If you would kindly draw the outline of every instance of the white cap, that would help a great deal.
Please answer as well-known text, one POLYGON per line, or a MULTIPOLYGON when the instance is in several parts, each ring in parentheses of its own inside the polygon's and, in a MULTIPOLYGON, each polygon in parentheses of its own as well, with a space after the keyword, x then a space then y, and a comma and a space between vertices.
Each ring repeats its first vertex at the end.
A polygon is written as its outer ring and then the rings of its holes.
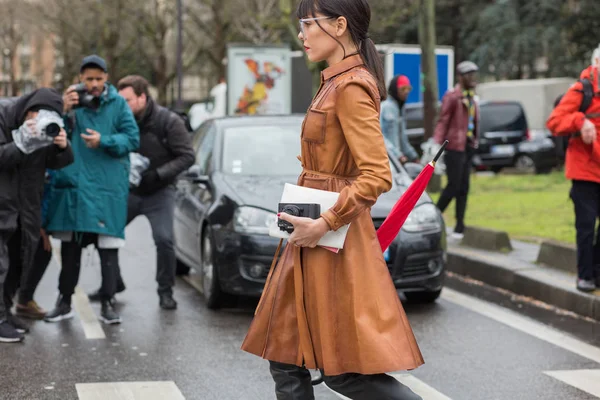
POLYGON ((469 73, 478 71, 478 66, 474 63, 470 61, 464 61, 460 63, 459 63, 457 67, 457 73, 461 75, 469 73))

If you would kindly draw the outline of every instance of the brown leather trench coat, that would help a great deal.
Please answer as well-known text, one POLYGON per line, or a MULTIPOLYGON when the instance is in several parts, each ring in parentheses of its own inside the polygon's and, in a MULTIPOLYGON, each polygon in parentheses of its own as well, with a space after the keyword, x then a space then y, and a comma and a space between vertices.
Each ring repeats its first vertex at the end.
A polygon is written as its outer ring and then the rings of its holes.
POLYGON ((370 214, 370 208, 381 194, 391 188, 391 171, 379 121, 380 96, 374 79, 366 69, 360 56, 354 54, 322 72, 321 86, 310 107, 302 127, 301 163, 304 169, 298 180, 298 185, 341 193, 337 204, 321 214, 333 231, 351 222, 343 249, 337 254, 322 248, 303 248, 287 245, 276 264, 272 266, 253 320, 242 346, 243 350, 272 361, 322 369, 327 376, 349 373, 373 374, 413 369, 423 364, 423 359, 385 263, 370 214))

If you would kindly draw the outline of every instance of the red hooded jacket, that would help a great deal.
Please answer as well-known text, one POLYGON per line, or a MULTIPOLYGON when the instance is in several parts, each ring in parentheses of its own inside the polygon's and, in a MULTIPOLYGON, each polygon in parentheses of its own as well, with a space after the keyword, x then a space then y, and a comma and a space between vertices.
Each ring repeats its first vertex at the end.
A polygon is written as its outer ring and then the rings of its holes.
MULTIPOLYGON (((580 137, 572 137, 569 142, 566 154, 565 175, 567 179, 590 181, 600 183, 600 118, 588 118, 595 124, 598 134, 594 143, 586 145, 580 137)), ((546 125, 554 136, 564 136, 580 131, 586 118, 585 114, 578 111, 583 98, 583 86, 582 82, 575 82, 568 90, 563 97, 559 105, 554 109, 549 117, 546 125)), ((600 92, 597 92, 586 114, 600 114, 600 92)), ((591 74, 592 66, 581 72, 581 79, 592 79, 591 74)))

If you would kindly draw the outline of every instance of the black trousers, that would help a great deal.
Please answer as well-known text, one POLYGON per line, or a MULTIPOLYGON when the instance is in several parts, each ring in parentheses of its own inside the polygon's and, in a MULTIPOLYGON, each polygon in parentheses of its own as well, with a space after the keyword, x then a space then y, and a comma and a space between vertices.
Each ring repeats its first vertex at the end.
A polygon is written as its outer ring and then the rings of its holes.
POLYGON ((30 268, 25 274, 22 285, 19 291, 18 300, 19 304, 25 305, 26 304, 34 299, 34 294, 52 258, 52 251, 48 251, 44 249, 44 242, 42 238, 40 238, 34 257, 33 263, 30 268))
MULTIPOLYGON (((158 284, 158 294, 172 294, 175 283, 176 269, 176 258, 174 248, 174 231, 173 226, 175 202, 175 190, 173 186, 168 186, 150 195, 145 196, 141 196, 131 193, 128 199, 128 208, 127 225, 139 215, 143 215, 147 217, 151 226, 153 238, 157 249, 156 263, 156 280, 158 284)), ((118 282, 123 282, 118 266, 118 282)))
POLYGON ((472 158, 475 150, 467 146, 467 150, 463 152, 446 150, 444 157, 448 182, 438 200, 437 206, 440 210, 443 213, 453 199, 456 199, 456 221, 455 232, 459 233, 463 233, 464 229, 464 221, 466 210, 468 193, 469 191, 472 158))
POLYGON ((597 221, 600 216, 600 183, 584 181, 573 180, 570 196, 574 204, 577 250, 577 255, 578 277, 581 279, 592 280, 595 278, 600 278, 600 227, 596 230, 597 221))
POLYGON ((9 251, 9 241, 13 234, 12 232, 6 232, 0 231, 0 321, 5 320, 10 309, 11 304, 9 297, 6 292, 5 289, 9 271, 11 266, 11 261, 9 251))
POLYGON ((69 242, 62 241, 61 250, 62 266, 59 279, 59 291, 63 298, 63 301, 69 304, 78 282, 81 265, 81 257, 82 249, 93 243, 98 251, 101 263, 102 285, 100 291, 102 300, 109 300, 115 295, 118 269, 118 249, 104 249, 98 248, 98 235, 91 233, 79 233, 73 235, 73 240, 69 242))
MULTIPOLYGON (((323 376, 324 382, 331 389, 353 400, 422 400, 421 397, 392 377, 386 374, 366 375, 354 373, 349 373, 335 376, 323 376)), ((292 365, 269 361, 271 374, 275 382, 276 400, 315 400, 310 372, 305 368, 292 365)))

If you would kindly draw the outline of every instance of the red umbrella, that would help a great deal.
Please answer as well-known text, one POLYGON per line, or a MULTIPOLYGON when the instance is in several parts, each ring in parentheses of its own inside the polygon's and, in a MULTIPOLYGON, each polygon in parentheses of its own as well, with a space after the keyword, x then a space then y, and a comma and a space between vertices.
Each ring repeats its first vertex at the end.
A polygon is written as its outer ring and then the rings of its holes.
POLYGON ((417 202, 425 190, 434 171, 435 165, 448 143, 447 139, 442 145, 440 149, 432 161, 425 166, 421 172, 403 194, 394 206, 387 217, 377 231, 377 235, 381 246, 382 251, 385 251, 399 232, 411 211, 413 210, 417 202))

